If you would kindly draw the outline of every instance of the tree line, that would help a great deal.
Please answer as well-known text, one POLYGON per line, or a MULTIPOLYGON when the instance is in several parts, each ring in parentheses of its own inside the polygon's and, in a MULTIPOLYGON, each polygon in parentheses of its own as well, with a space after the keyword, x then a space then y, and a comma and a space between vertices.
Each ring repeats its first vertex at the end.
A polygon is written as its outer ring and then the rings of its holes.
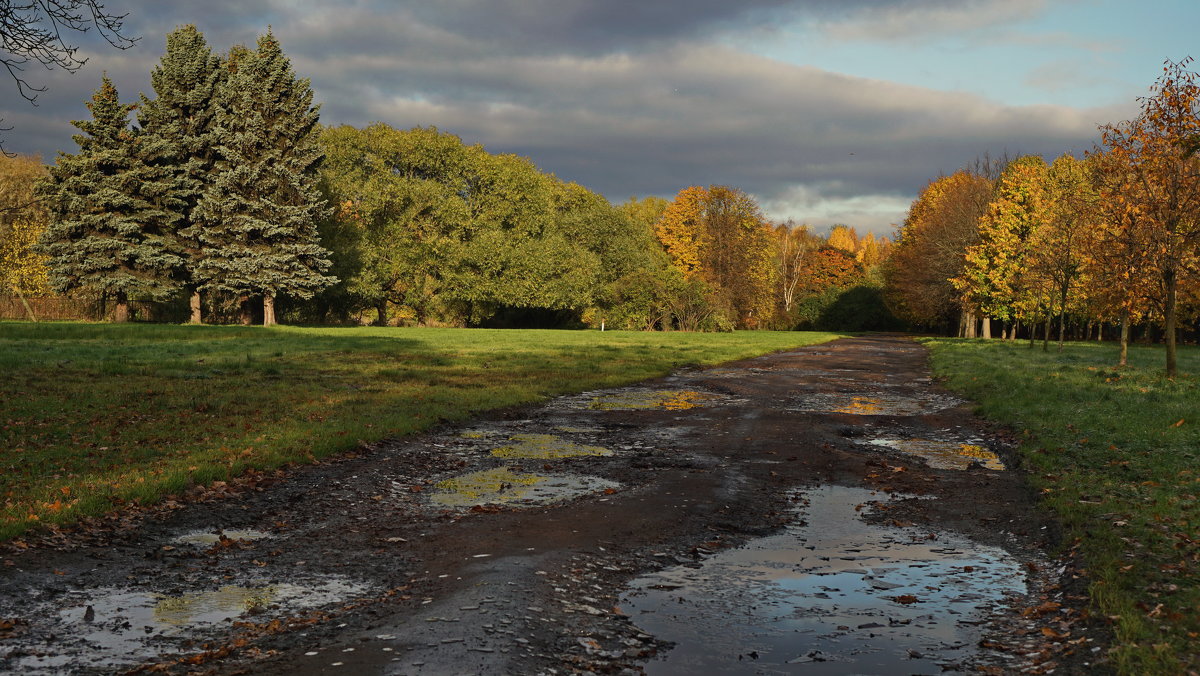
POLYGON ((1070 324, 1087 337, 1106 324, 1119 327, 1120 365, 1125 365, 1132 326, 1160 327, 1166 347, 1167 374, 1176 373, 1176 345, 1181 319, 1194 323, 1200 313, 1200 160, 1194 155, 1200 144, 1200 85, 1187 60, 1166 63, 1134 119, 1101 126, 1097 145, 1080 159, 1067 154, 1048 163, 1038 155, 982 162, 932 181, 913 202, 884 271, 889 305, 898 315, 915 324, 947 331, 956 325, 960 336, 992 338, 994 321, 1001 337, 1013 339, 1021 331, 1047 348, 1056 327, 1060 347, 1070 324))
POLYGON ((268 31, 253 49, 239 45, 216 55, 193 25, 169 33, 164 55, 150 76, 155 96, 124 104, 107 76, 87 106, 92 119, 75 122, 77 153, 61 153, 49 168, 32 158, 0 159, 0 211, 0 284, 20 298, 50 292, 111 302, 117 321, 128 320, 131 299, 185 308, 187 321, 275 321, 276 311, 297 322, 363 322, 479 326, 588 326, 646 330, 723 330, 761 328, 889 328, 894 322, 883 306, 881 268, 891 242, 839 225, 824 237, 795 222, 771 223, 751 196, 731 186, 688 186, 671 201, 651 196, 617 205, 576 183, 562 181, 518 155, 491 153, 434 127, 321 126, 308 79, 296 76, 277 39, 268 31))

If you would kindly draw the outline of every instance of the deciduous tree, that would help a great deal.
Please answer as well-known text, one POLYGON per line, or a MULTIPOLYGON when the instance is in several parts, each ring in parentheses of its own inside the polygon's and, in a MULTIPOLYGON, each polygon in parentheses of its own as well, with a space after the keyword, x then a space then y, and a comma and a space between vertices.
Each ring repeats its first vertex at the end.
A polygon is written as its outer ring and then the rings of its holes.
POLYGON ((38 240, 47 226, 49 216, 44 204, 35 194, 36 183, 47 175, 41 159, 35 156, 0 156, 0 292, 16 294, 22 301, 30 320, 37 320, 26 299, 27 295, 41 294, 49 289, 46 257, 34 251, 38 240))
POLYGON ((992 181, 980 174, 962 170, 935 180, 925 187, 911 206, 884 268, 887 304, 897 316, 922 326, 948 326, 960 314, 959 325, 966 324, 965 318, 976 308, 964 304, 962 295, 949 281, 962 275, 966 249, 978 241, 979 219, 986 211, 992 192, 992 181))
POLYGON ((971 306, 979 308, 985 315, 1006 320, 1048 316, 1047 299, 1039 279, 1029 275, 1031 243, 1050 218, 1047 191, 1047 165, 1040 156, 1024 156, 1010 163, 998 179, 993 197, 979 222, 979 241, 966 249, 964 271, 953 281, 971 306))
POLYGON ((1154 256, 1163 289, 1163 309, 1166 349, 1166 372, 1172 377, 1177 373, 1176 333, 1179 284, 1186 265, 1200 246, 1200 158, 1192 154, 1190 143, 1200 129, 1200 84, 1197 73, 1188 69, 1191 62, 1190 58, 1177 62, 1167 61, 1159 78, 1151 88, 1151 95, 1141 99, 1141 113, 1135 119, 1101 127, 1103 149, 1129 170, 1123 174, 1129 179, 1112 197, 1126 202, 1138 214, 1137 225, 1146 229, 1154 248, 1154 256))

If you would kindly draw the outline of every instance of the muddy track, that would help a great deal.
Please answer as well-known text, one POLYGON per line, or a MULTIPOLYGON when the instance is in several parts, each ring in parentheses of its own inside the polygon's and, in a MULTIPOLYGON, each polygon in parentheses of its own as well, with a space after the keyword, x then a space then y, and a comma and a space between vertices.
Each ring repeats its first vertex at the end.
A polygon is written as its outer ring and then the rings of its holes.
POLYGON ((611 391, 586 393, 377 446, 352 458, 294 470, 282 481, 143 521, 137 529, 88 538, 72 549, 40 547, 6 554, 0 586, 0 673, 122 673, 139 669, 172 673, 373 674, 696 673, 785 673, 1094 672, 1102 640, 1084 626, 1070 566, 1051 560, 1057 529, 1039 513, 1002 430, 991 429, 930 378, 925 350, 900 336, 871 336, 774 354, 611 391))

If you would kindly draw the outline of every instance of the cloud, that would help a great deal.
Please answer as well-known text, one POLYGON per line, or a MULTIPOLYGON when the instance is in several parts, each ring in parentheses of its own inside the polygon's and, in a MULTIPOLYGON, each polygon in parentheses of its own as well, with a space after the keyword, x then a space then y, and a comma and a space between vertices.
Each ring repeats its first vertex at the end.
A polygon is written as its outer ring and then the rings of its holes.
MULTIPOLYGON (((1090 148, 1098 123, 1114 120, 1113 111, 1047 106, 1013 108, 981 97, 850 76, 747 54, 704 37, 715 31, 758 26, 771 14, 803 10, 827 19, 901 16, 900 10, 954 12, 945 1, 788 2, 769 0, 744 3, 672 0, 659 3, 573 0, 554 3, 468 0, 428 3, 355 2, 336 7, 314 2, 242 3, 224 0, 205 5, 201 27, 216 51, 253 39, 270 22, 300 75, 311 78, 326 124, 385 122, 399 128, 433 125, 493 150, 528 155, 541 167, 621 201, 632 194, 671 196, 686 185, 729 184, 758 196, 770 214, 823 225, 842 221, 886 234, 921 186, 941 172, 950 172, 983 153, 1033 152, 1051 155, 1090 148)), ((148 72, 162 53, 163 32, 196 17, 191 3, 176 0, 152 5, 140 15, 144 42, 129 52, 97 51, 83 74, 49 73, 43 107, 32 110, 5 101, 0 114, 20 130, 5 135, 8 149, 52 157, 56 148, 74 151, 66 121, 86 115, 83 105, 106 69, 127 101, 149 87, 148 72)), ((1033 0, 1017 0, 1016 6, 1037 7, 1033 0)))
POLYGON ((922 0, 891 3, 878 7, 860 7, 842 17, 830 20, 819 20, 817 24, 823 32, 832 37, 841 39, 910 41, 926 39, 930 35, 956 34, 995 31, 997 27, 1033 18, 1045 10, 1050 0, 922 0))

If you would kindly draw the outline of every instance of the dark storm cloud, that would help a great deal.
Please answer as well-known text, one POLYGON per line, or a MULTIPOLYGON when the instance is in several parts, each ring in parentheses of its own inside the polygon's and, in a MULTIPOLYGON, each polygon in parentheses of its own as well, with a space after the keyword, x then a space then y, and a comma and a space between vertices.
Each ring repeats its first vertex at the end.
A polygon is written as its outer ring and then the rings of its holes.
POLYGON ((727 183, 754 193, 780 215, 830 219, 838 208, 879 230, 902 215, 903 206, 929 178, 958 167, 981 152, 1021 151, 1053 154, 1090 147, 1096 123, 1114 119, 1109 111, 1010 107, 980 98, 852 77, 749 55, 723 45, 716 37, 772 28, 779 22, 798 16, 843 30, 888 32, 896 21, 959 26, 966 6, 994 20, 1004 12, 1029 11, 1038 0, 807 1, 759 0, 738 3, 712 0, 446 0, 422 3, 370 1, 335 4, 305 0, 185 2, 176 0, 131 7, 130 26, 145 37, 126 53, 92 47, 93 60, 80 75, 47 74, 48 93, 37 110, 0 98, 0 115, 19 128, 5 136, 8 149, 51 156, 56 148, 74 150, 66 120, 85 116, 84 103, 106 69, 127 101, 149 87, 148 72, 162 53, 165 33, 182 23, 196 23, 217 51, 252 40, 270 24, 301 75, 311 78, 327 124, 361 124, 378 120, 401 128, 431 124, 494 150, 528 155, 543 168, 621 201, 632 194, 672 194, 690 184, 727 183), (880 214, 869 214, 871 204, 889 204, 880 214))

